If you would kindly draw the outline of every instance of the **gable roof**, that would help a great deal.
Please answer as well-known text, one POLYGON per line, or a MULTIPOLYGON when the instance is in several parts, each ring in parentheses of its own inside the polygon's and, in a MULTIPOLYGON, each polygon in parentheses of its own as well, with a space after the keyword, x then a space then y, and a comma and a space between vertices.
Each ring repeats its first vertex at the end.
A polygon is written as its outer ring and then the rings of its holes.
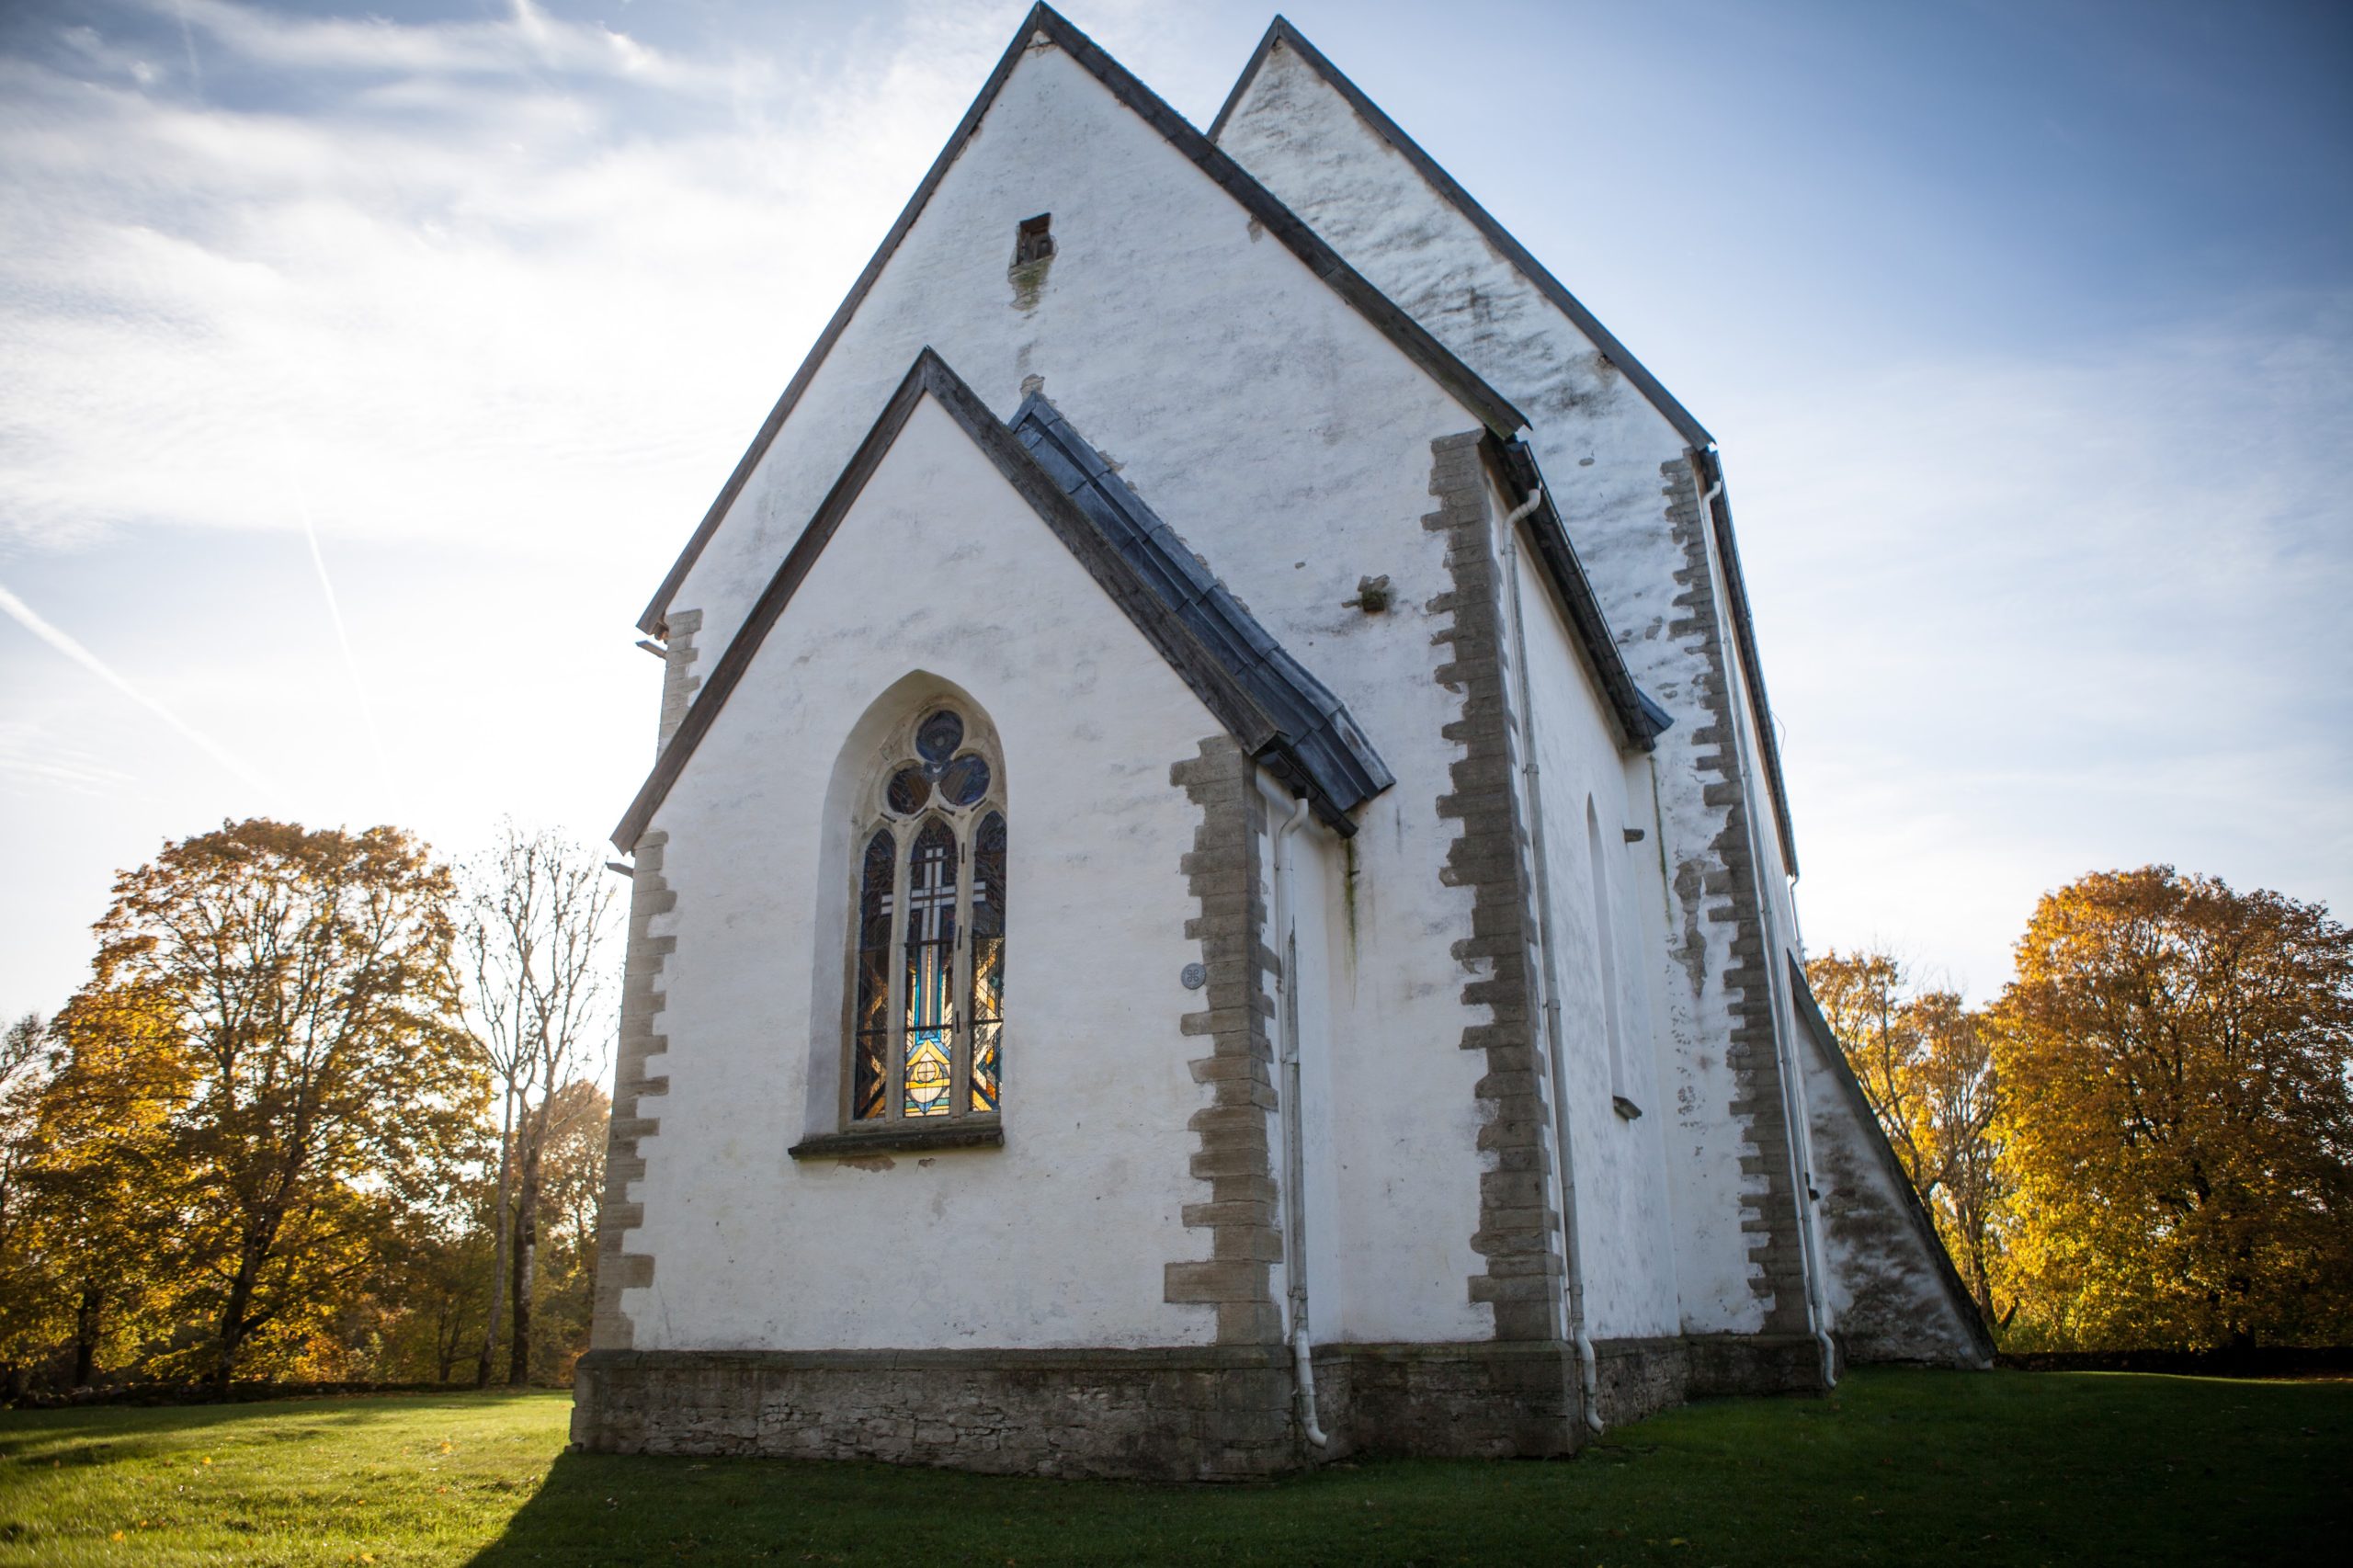
MULTIPOLYGON (((1277 44, 1290 50, 1336 92, 1373 132, 1400 154, 1618 369, 1698 454, 1707 480, 1721 487, 1722 472, 1715 439, 1638 359, 1519 242, 1292 24, 1277 15, 1211 123, 1209 135, 1216 140, 1277 44)), ((1800 871, 1777 735, 1757 656, 1750 605, 1733 540, 1728 493, 1716 489, 1712 522, 1725 572, 1733 626, 1753 710, 1758 714, 1758 744, 1785 868, 1792 878, 1800 871)))
POLYGON ((1704 427, 1553 275, 1364 93, 1287 20, 1278 14, 1208 130, 1209 138, 1216 140, 1261 67, 1278 44, 1290 49, 1344 98, 1370 129, 1399 153, 1499 252, 1569 319, 1691 445, 1704 449, 1715 443, 1704 427))
POLYGON ((1260 224, 1445 390, 1500 436, 1508 437, 1528 423, 1518 410, 1373 286, 1230 157, 1093 41, 1044 3, 1034 5, 960 123, 792 378, 638 621, 641 631, 654 633, 674 596, 831 350, 986 114, 1036 34, 1043 34, 1240 204, 1260 224))
POLYGON ((1032 392, 1010 423, 1015 436, 1169 609, 1230 672, 1258 706, 1280 727, 1281 744, 1264 759, 1284 782, 1325 806, 1329 821, 1389 787, 1395 779, 1363 735, 1345 704, 1285 651, 1042 395, 1032 392))
POLYGON ((1653 749, 1656 736, 1673 725, 1674 718, 1637 687, 1570 540, 1532 451, 1524 439, 1497 443, 1497 456, 1504 470, 1523 497, 1533 494, 1540 498, 1530 521, 1540 565, 1561 597, 1564 614, 1585 652, 1624 743, 1644 751, 1653 749))
POLYGON ((1017 437, 928 346, 920 354, 730 642, 611 836, 617 847, 631 851, 818 558, 925 396, 938 403, 1245 749, 1312 801, 1320 817, 1345 836, 1356 830, 1345 812, 1392 781, 1344 706, 1290 657, 1201 567, 1140 500, 1117 501, 1121 485, 1098 457, 1039 399, 1024 404, 1027 431, 1017 437))

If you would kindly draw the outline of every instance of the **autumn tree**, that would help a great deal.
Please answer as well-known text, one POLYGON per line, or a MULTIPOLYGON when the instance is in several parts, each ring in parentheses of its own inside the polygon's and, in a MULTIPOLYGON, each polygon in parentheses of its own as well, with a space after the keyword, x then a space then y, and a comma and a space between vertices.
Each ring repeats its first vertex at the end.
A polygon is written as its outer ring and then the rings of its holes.
POLYGON ((586 1348, 592 1313, 597 1219, 602 1193, 610 1103, 601 1086, 577 1078, 563 1085, 552 1097, 541 1161, 538 1233, 540 1237, 537 1292, 539 1324, 534 1340, 532 1376, 543 1381, 568 1382, 574 1360, 586 1348))
POLYGON ((496 1348, 502 1297, 512 1301, 507 1379, 517 1387, 529 1381, 532 1362, 532 1311, 538 1275, 539 1221, 544 1161, 558 1092, 606 1035, 608 1019, 608 939, 615 900, 599 856, 551 832, 523 833, 511 823, 503 824, 498 844, 467 869, 462 942, 471 986, 471 1014, 476 1047, 502 1097, 494 1252, 498 1267, 477 1369, 477 1385, 489 1381, 496 1348))
POLYGON ((53 1338, 58 1313, 58 1281, 40 1244, 39 1190, 34 1178, 40 1156, 40 1106, 48 1081, 47 1028, 38 1014, 26 1013, 0 1030, 0 1397, 11 1397, 22 1389, 29 1364, 41 1357, 53 1338))
POLYGON ((1805 965, 1811 987, 1905 1175, 1933 1218, 1957 1269, 1988 1324, 2002 1322, 1995 1297, 2004 1185, 1996 1119, 1998 1082, 1981 1016, 1967 1008, 1959 994, 1944 989, 1915 990, 1903 962, 1881 949, 1826 952, 1805 965))
POLYGON ((438 1189, 480 1118, 484 1087, 460 1026, 453 960, 452 881, 418 843, 395 828, 316 832, 257 818, 166 846, 154 861, 118 879, 91 979, 68 1009, 87 1046, 76 1046, 77 1092, 89 1108, 151 1108, 157 1119, 155 1161, 181 1191, 168 1234, 154 1239, 171 1254, 182 1308, 210 1323, 209 1377, 223 1387, 261 1345, 299 1346, 375 1261, 387 1219, 438 1189))
POLYGON ((2019 1326, 2033 1341, 2061 1346, 2215 1346, 2259 1342, 2341 1343, 2353 1332, 2353 937, 2321 906, 2156 867, 2090 875, 2041 899, 2017 949, 2017 976, 1991 1014, 2018 1225, 2008 1265, 2025 1304, 2019 1326))
POLYGON ((63 1307, 72 1350, 69 1387, 94 1383, 103 1358, 109 1365, 127 1357, 141 1337, 161 1329, 156 1312, 176 1270, 176 1222, 190 1195, 166 1131, 173 1109, 183 1103, 192 1080, 184 1041, 165 1004, 149 987, 133 983, 78 993, 50 1028, 50 1068, 31 1106, 33 1151, 23 1173, 27 1225, 50 1290, 63 1307))

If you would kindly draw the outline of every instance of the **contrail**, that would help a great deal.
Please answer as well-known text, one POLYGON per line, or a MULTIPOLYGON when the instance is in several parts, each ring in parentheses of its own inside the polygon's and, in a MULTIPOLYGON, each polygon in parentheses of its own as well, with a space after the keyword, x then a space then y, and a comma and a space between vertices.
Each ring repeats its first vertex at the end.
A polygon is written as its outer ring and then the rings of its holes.
POLYGON ((278 788, 130 682, 70 635, 47 621, 0 584, 0 608, 24 628, 157 717, 241 780, 275 800, 284 799, 278 788))
POLYGON ((374 718, 337 598, 324 559, 298 467, 293 460, 291 444, 281 423, 279 433, 281 454, 313 563, 336 634, 357 703, 379 763, 380 781, 389 798, 392 792, 392 772, 389 753, 374 718))
POLYGON ((203 79, 197 57, 184 0, 175 0, 175 8, 182 36, 195 95, 200 102, 204 95, 203 79))

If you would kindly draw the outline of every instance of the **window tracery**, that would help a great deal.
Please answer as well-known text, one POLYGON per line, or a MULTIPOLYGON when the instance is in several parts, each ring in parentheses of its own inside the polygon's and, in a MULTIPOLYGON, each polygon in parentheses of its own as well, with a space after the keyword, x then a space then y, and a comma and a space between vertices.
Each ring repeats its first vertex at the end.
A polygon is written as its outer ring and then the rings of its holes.
POLYGON ((847 1121, 859 1130, 993 1119, 1001 1111, 1005 980, 1006 834, 1000 768, 987 736, 973 732, 952 706, 930 709, 904 735, 862 823, 863 847, 851 940, 853 977, 847 1121))

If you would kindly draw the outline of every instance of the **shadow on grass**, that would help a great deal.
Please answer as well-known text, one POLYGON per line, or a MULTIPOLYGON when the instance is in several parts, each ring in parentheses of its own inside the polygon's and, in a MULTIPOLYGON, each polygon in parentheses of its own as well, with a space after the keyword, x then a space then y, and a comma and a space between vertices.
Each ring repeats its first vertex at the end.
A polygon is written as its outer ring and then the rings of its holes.
POLYGON ((1620 1430, 1574 1462, 1372 1461, 1244 1487, 1047 1482, 851 1463, 563 1454, 472 1568, 543 1563, 787 1562, 1054 1564, 1103 1562, 1365 1564, 1522 1562, 1699 1565, 1966 1561, 1975 1565, 2293 1562, 2353 1528, 2343 1477, 2353 1471, 2353 1386, 2211 1382, 2169 1378, 1866 1372, 1830 1400, 1711 1402, 1620 1430))

